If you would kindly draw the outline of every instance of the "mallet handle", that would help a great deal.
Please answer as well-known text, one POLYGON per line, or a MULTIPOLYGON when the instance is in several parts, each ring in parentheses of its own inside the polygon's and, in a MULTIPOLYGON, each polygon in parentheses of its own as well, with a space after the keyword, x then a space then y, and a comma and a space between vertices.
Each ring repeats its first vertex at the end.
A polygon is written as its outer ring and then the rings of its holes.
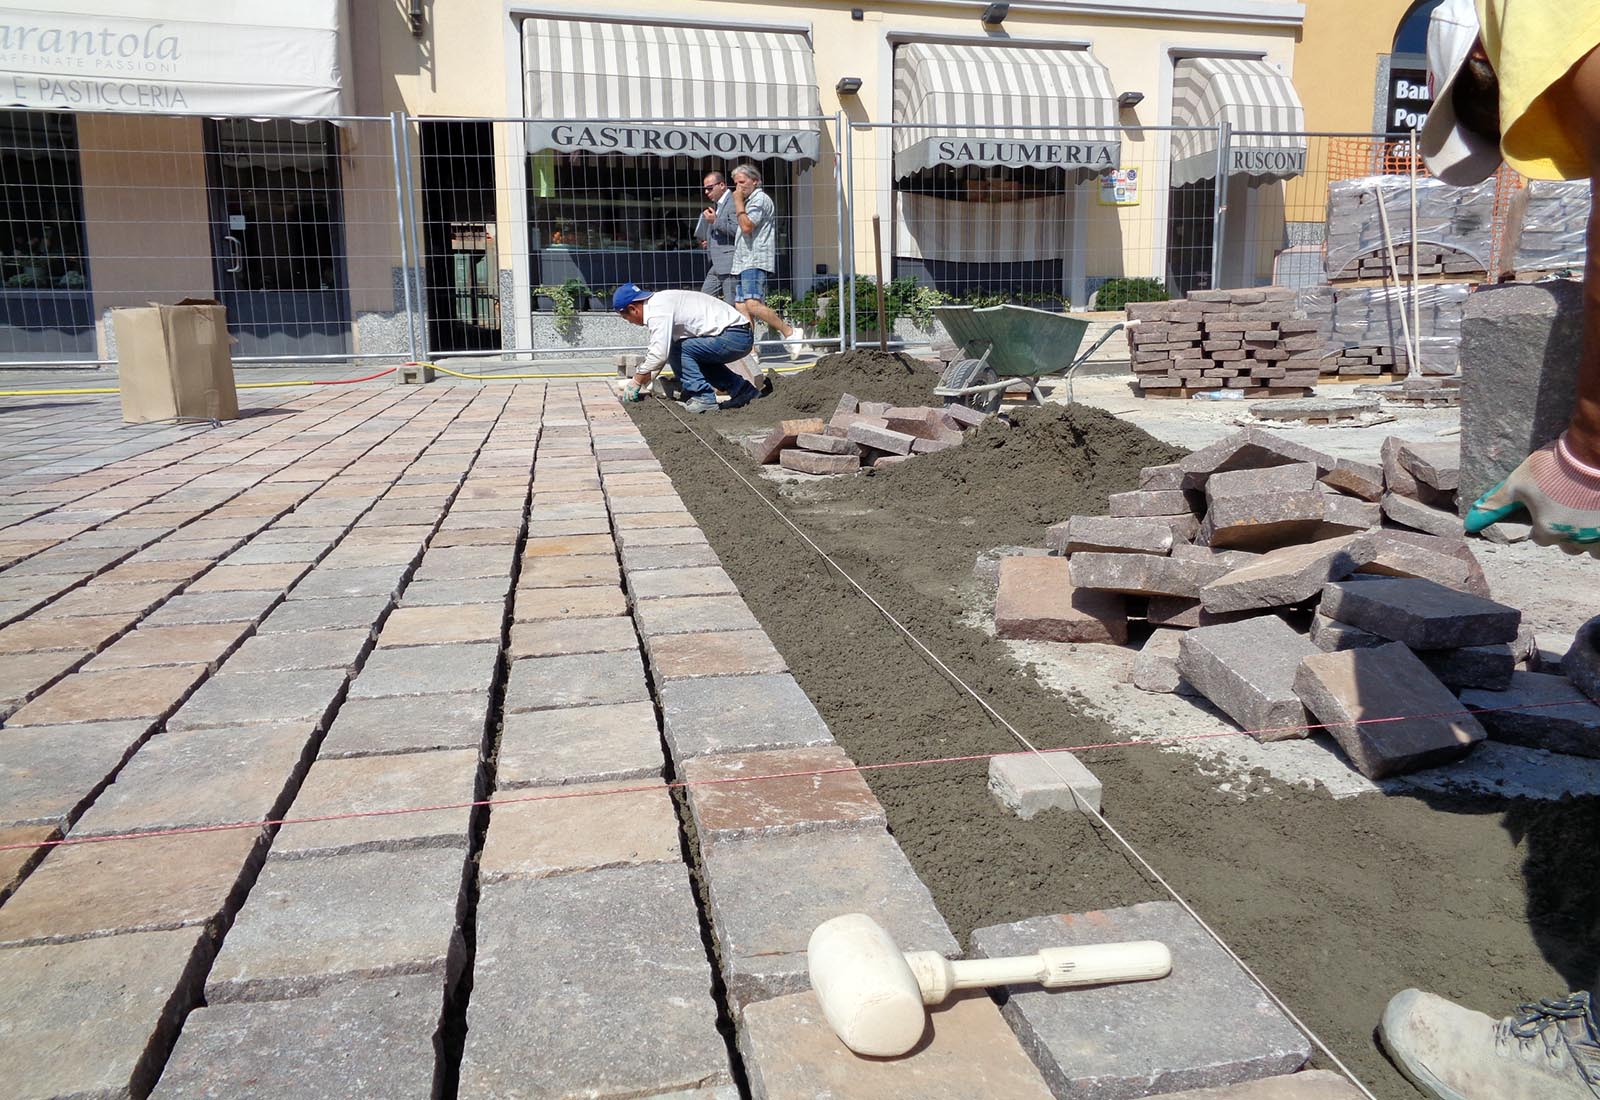
POLYGON ((906 953, 905 958, 920 986, 925 1004, 939 1004, 954 990, 1009 985, 1039 984, 1047 989, 1162 978, 1171 972, 1171 957, 1167 946, 1157 941, 1128 942, 1045 949, 1034 955, 1003 958, 949 961, 935 952, 906 953))

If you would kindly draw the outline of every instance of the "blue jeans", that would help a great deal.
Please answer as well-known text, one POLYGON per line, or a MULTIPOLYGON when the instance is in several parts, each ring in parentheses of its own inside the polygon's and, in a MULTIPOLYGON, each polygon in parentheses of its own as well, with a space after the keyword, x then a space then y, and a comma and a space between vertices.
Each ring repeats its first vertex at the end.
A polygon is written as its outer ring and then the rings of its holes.
POLYGON ((726 364, 740 360, 751 352, 753 345, 753 326, 748 324, 729 328, 714 336, 688 338, 672 345, 667 357, 686 399, 702 395, 713 396, 716 388, 732 395, 749 384, 740 376, 727 368, 726 364))

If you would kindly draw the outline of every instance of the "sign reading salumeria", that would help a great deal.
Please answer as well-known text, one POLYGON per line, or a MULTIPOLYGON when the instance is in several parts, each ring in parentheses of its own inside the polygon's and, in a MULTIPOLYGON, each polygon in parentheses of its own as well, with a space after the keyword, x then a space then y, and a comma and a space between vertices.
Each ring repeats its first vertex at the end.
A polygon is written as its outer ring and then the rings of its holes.
POLYGON ((975 165, 1046 168, 1085 168, 1097 171, 1113 169, 1119 162, 1119 144, 1114 142, 1028 140, 1024 139, 936 136, 922 143, 927 152, 928 165, 975 165))
POLYGON ((817 130, 741 128, 737 127, 616 124, 590 122, 562 123, 533 122, 528 124, 529 149, 571 153, 673 156, 718 156, 733 159, 758 159, 775 158, 793 161, 819 159, 820 136, 817 130))
POLYGON ((1233 147, 1228 150, 1228 174, 1241 174, 1285 177, 1297 176, 1305 173, 1307 153, 1303 147, 1258 148, 1254 147, 1233 147))

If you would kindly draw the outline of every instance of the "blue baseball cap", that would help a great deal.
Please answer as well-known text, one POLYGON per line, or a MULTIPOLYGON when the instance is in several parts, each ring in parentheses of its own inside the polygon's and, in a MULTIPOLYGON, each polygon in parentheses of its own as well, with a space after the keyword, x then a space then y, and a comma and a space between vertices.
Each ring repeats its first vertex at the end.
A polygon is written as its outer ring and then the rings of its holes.
POLYGON ((612 302, 613 312, 620 312, 635 302, 649 298, 652 292, 647 291, 635 284, 631 282, 620 285, 613 294, 612 302))

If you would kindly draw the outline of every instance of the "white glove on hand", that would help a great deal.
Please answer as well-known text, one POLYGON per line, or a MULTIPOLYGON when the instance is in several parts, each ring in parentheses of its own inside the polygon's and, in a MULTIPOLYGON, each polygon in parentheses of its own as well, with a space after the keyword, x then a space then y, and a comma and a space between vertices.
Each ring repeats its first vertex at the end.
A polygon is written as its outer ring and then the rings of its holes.
POLYGON ((643 399, 643 394, 638 384, 631 379, 617 381, 616 387, 619 397, 626 402, 636 402, 643 399))

